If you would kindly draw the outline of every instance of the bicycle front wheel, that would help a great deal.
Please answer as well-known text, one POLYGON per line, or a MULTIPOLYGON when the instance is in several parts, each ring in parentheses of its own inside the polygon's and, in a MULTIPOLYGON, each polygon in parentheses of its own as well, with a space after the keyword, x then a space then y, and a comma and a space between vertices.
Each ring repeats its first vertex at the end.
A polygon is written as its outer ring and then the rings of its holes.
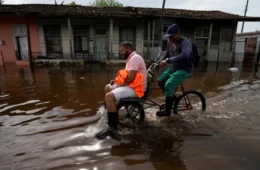
POLYGON ((174 104, 174 113, 177 114, 180 112, 188 113, 193 114, 199 114, 206 110, 206 103, 205 99, 203 95, 197 91, 188 91, 179 96, 174 104))

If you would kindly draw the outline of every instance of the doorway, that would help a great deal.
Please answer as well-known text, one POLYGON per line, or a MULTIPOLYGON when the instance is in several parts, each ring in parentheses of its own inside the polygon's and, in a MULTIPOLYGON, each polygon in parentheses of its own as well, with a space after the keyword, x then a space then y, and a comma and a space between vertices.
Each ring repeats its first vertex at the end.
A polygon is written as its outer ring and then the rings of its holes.
POLYGON ((108 45, 107 32, 106 28, 96 28, 95 43, 95 59, 99 61, 107 59, 108 53, 108 45))
POLYGON ((201 59, 204 60, 207 55, 208 49, 208 39, 197 39, 195 40, 195 44, 196 44, 199 56, 201 56, 201 59))
MULTIPOLYGON (((120 43, 124 41, 130 41, 128 42, 132 43, 134 50, 136 46, 136 31, 135 27, 130 27, 132 26, 127 27, 123 26, 125 27, 120 27, 120 43)), ((120 57, 118 58, 123 59, 124 59, 123 57, 119 55, 120 57)))
POLYGON ((17 42, 18 54, 18 59, 23 61, 27 61, 29 60, 28 49, 28 40, 26 36, 21 36, 23 37, 16 37, 17 42))

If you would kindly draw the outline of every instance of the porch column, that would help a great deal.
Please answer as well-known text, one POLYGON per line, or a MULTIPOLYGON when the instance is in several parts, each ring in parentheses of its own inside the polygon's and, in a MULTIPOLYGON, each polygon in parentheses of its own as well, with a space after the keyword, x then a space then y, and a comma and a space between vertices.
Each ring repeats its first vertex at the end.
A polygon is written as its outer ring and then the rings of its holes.
POLYGON ((209 52, 211 43, 212 33, 213 26, 213 22, 210 23, 209 34, 208 43, 207 56, 207 60, 209 57, 209 52))
POLYGON ((150 19, 148 22, 148 55, 147 56, 149 60, 150 58, 150 19))
POLYGON ((235 24, 234 22, 234 31, 232 43, 232 56, 230 66, 231 66, 236 63, 236 56, 235 52, 236 44, 236 36, 238 23, 237 21, 235 24))
POLYGON ((109 44, 109 52, 110 50, 109 54, 108 59, 112 59, 113 57, 113 20, 111 17, 110 22, 110 29, 109 44))
POLYGON ((29 23, 30 25, 29 21, 29 17, 27 16, 26 15, 27 21, 27 34, 28 48, 28 53, 30 65, 32 64, 32 56, 31 43, 30 32, 30 28, 29 23))
POLYGON ((232 43, 232 52, 234 52, 236 47, 236 38, 237 30, 238 22, 234 23, 234 31, 232 43))
POLYGON ((69 16, 68 19, 68 30, 69 44, 69 49, 71 58, 74 58, 74 47, 72 39, 72 31, 71 20, 69 16))
POLYGON ((155 27, 155 20, 153 20, 153 24, 152 37, 152 59, 154 63, 154 41, 155 27))

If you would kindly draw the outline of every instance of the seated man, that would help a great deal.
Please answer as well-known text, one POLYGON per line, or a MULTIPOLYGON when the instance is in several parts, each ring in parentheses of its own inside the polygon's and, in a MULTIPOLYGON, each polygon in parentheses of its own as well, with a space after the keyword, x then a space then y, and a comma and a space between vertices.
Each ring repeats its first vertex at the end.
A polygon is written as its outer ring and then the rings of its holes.
POLYGON ((170 26, 169 27, 165 36, 169 39, 167 46, 166 54, 160 63, 160 66, 164 66, 168 64, 170 64, 170 68, 166 69, 159 78, 159 85, 162 90, 165 94, 166 97, 165 102, 165 110, 163 111, 158 111, 157 113, 157 117, 170 116, 173 103, 175 99, 175 89, 187 79, 190 77, 194 67, 193 65, 192 58, 193 53, 192 49, 192 45, 190 41, 182 38, 180 33, 179 28, 176 24, 174 24, 170 26))
POLYGON ((107 129, 96 134, 97 139, 103 139, 108 136, 113 136, 115 131, 117 130, 118 122, 118 114, 116 106, 116 102, 120 101, 120 99, 124 98, 128 98, 137 97, 136 93, 135 93, 134 89, 129 86, 130 83, 135 80, 137 73, 141 73, 144 77, 143 82, 144 90, 146 90, 146 80, 146 66, 143 58, 134 51, 133 52, 133 47, 131 43, 129 42, 124 42, 120 44, 120 55, 122 55, 126 60, 127 58, 125 70, 129 71, 128 72, 128 75, 123 84, 119 85, 115 84, 113 80, 109 83, 111 84, 106 85, 105 90, 106 95, 105 96, 105 101, 108 114, 108 129, 107 129))

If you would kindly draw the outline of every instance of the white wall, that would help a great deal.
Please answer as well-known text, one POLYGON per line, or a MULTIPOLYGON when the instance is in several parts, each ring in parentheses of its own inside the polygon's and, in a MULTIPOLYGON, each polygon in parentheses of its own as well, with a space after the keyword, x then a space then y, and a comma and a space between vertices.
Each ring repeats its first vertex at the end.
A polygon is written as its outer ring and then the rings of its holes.
MULTIPOLYGON (((253 36, 247 36, 249 37, 244 38, 246 37, 237 37, 236 40, 236 48, 235 52, 238 53, 245 53, 245 47, 246 41, 245 43, 246 38, 255 38, 256 36, 255 37, 253 36)), ((256 52, 256 56, 258 55, 260 43, 260 34, 259 37, 257 37, 256 51, 254 52, 256 52)))
POLYGON ((143 55, 143 51, 144 41, 143 42, 144 38, 143 36, 144 30, 143 25, 139 24, 141 25, 137 25, 136 30, 136 52, 142 56, 143 55))
POLYGON ((112 45, 113 43, 112 51, 109 51, 114 54, 113 58, 118 59, 119 57, 119 43, 120 45, 119 38, 119 27, 116 23, 116 26, 114 23, 113 28, 113 36, 112 40, 113 38, 112 45))
POLYGON ((208 57, 207 58, 209 62, 216 62, 217 61, 218 53, 218 49, 209 49, 208 52, 208 57))
POLYGON ((68 31, 68 25, 61 25, 61 34, 62 48, 62 52, 66 55, 64 56, 69 56, 70 54, 70 43, 68 31))
POLYGON ((235 53, 245 53, 245 39, 240 39, 236 41, 236 46, 235 53))

